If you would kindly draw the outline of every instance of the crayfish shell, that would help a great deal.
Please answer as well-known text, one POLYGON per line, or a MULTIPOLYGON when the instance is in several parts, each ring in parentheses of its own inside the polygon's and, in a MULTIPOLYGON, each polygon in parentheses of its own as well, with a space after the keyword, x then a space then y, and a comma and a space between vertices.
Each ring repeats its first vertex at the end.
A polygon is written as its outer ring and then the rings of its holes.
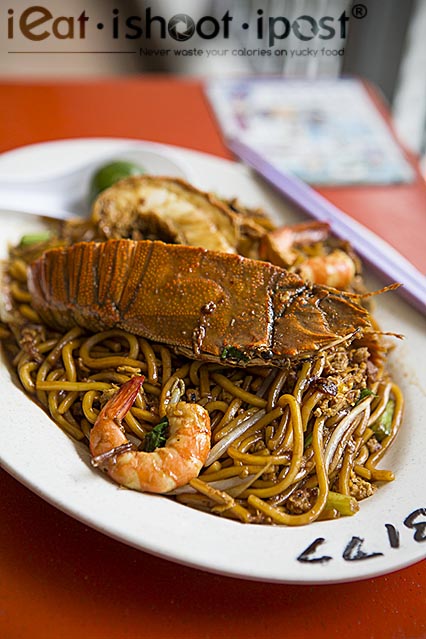
POLYGON ((111 240, 103 243, 88 242, 47 251, 29 267, 29 286, 34 307, 46 324, 61 330, 77 325, 96 331, 117 327, 152 340, 170 345, 190 357, 235 363, 242 365, 257 364, 282 365, 285 360, 304 358, 371 328, 370 314, 357 302, 359 297, 322 286, 309 284, 297 275, 265 262, 195 247, 167 244, 157 241, 111 240))

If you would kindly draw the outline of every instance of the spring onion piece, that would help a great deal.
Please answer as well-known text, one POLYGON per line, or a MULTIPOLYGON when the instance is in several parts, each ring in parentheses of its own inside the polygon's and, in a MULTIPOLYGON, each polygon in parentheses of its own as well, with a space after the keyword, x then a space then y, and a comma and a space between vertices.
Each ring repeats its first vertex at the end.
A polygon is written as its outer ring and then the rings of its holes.
POLYGON ((305 433, 304 442, 304 450, 305 450, 312 444, 313 436, 313 431, 308 432, 310 433, 305 433))
POLYGON ((391 398, 387 403, 384 411, 378 418, 370 427, 379 442, 380 442, 386 437, 390 435, 395 407, 395 401, 391 398))
POLYGON ((167 418, 165 417, 155 426, 152 429, 145 437, 143 443, 143 450, 146 452, 153 452, 157 448, 164 447, 166 443, 169 424, 167 418))
POLYGON ((329 491, 326 504, 325 506, 325 510, 331 509, 330 510, 334 509, 338 511, 342 516, 351 516, 355 514, 359 509, 359 505, 356 499, 350 496, 335 492, 329 491))
POLYGON ((39 243, 48 241, 51 237, 50 231, 44 231, 36 233, 27 234, 21 237, 19 246, 22 247, 28 246, 39 243))
POLYGON ((355 403, 358 404, 364 399, 367 397, 371 396, 374 397, 378 397, 378 395, 368 388, 366 388, 361 391, 358 401, 355 403))
POLYGON ((247 362, 249 358, 240 350, 233 346, 227 346, 229 347, 224 347, 221 353, 221 360, 230 360, 238 362, 240 361, 247 362))

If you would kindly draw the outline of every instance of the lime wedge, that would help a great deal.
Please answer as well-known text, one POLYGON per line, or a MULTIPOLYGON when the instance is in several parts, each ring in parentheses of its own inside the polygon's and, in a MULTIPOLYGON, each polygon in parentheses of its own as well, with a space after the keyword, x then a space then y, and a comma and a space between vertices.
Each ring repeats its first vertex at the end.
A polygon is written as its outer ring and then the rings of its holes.
POLYGON ((114 161, 99 168, 93 175, 90 182, 90 202, 93 202, 100 193, 122 179, 130 176, 143 174, 145 172, 142 167, 132 162, 124 161, 114 161))

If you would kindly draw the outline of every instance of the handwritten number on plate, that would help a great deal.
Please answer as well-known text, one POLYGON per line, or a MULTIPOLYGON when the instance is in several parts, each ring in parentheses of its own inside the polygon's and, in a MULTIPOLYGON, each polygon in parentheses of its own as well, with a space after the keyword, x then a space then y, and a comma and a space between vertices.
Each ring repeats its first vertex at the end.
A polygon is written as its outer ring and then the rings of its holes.
POLYGON ((391 548, 399 548, 400 544, 399 533, 395 526, 392 524, 385 524, 385 525, 387 532, 389 541, 391 548))
MULTIPOLYGON (((356 536, 352 536, 351 540, 347 543, 342 556, 345 561, 359 561, 379 556, 383 556, 383 552, 376 552, 368 553, 363 549, 364 539, 356 536)), ((410 529, 414 529, 414 541, 419 542, 426 541, 426 508, 419 508, 410 513, 403 522, 406 527, 410 529)), ((314 540, 297 558, 298 562, 321 564, 329 562, 333 557, 326 555, 315 555, 318 548, 325 542, 325 538, 319 537, 314 540)), ((400 543, 399 532, 393 524, 385 524, 390 546, 393 548, 400 548, 400 543)))
POLYGON ((414 540, 418 542, 426 541, 426 520, 416 521, 417 518, 422 515, 426 517, 426 508, 420 508, 415 510, 407 516, 404 521, 404 525, 415 530, 414 540))
POLYGON ((312 556, 315 552, 319 546, 323 544, 325 540, 324 538, 316 538, 297 558, 298 561, 304 563, 325 563, 331 560, 332 557, 325 555, 317 557, 312 556))
POLYGON ((347 545, 343 553, 343 559, 347 561, 357 561, 379 556, 384 554, 380 552, 366 553, 362 548, 364 540, 363 539, 354 535, 347 545))

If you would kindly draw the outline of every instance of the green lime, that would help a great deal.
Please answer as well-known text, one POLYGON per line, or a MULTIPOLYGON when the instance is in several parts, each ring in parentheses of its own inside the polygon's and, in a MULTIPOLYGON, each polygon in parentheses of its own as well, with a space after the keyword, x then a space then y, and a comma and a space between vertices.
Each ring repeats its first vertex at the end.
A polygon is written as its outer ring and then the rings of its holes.
POLYGON ((90 202, 93 202, 100 193, 120 180, 133 175, 139 175, 144 173, 144 169, 140 166, 132 162, 126 161, 114 161, 103 166, 96 171, 93 175, 90 182, 90 202))

